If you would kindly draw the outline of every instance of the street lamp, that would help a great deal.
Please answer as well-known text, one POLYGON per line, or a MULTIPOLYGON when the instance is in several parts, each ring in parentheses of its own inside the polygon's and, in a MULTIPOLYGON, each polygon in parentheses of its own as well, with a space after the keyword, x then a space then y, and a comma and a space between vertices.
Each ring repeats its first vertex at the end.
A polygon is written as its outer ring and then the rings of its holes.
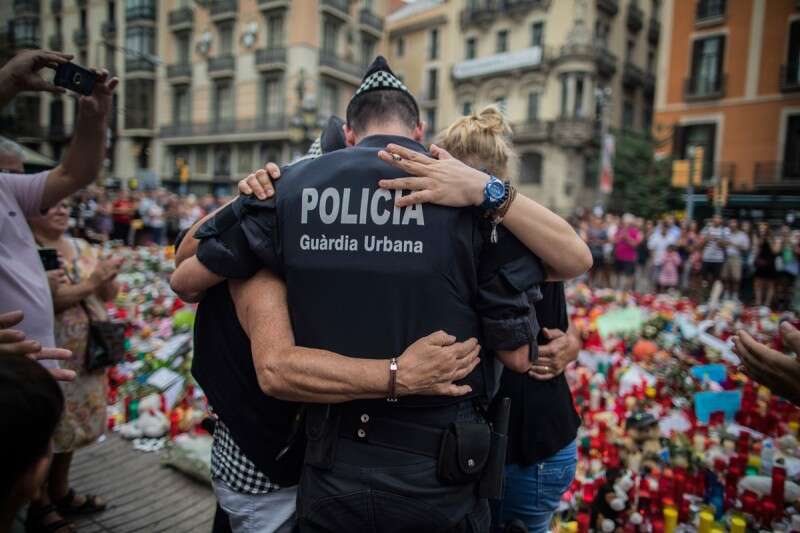
POLYGON ((611 87, 606 86, 595 88, 595 96, 599 109, 600 131, 600 155, 598 169, 598 184, 600 187, 601 195, 598 202, 598 206, 603 210, 606 206, 610 190, 604 190, 604 174, 612 164, 610 160, 611 155, 606 153, 606 141, 609 127, 608 123, 607 112, 613 94, 611 87))
POLYGON ((295 146, 295 157, 292 159, 297 159, 307 148, 310 143, 320 134, 321 128, 321 123, 319 119, 316 104, 313 98, 307 98, 305 92, 305 72, 302 68, 299 73, 299 77, 295 88, 299 107, 296 114, 290 119, 289 130, 289 136, 290 140, 295 146))

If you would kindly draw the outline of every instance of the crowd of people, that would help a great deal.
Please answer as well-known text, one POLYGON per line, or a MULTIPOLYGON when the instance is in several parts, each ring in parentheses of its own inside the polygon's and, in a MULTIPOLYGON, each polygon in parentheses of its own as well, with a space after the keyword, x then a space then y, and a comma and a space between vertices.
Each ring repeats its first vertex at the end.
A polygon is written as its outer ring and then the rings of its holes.
MULTIPOLYGON (((103 303, 115 297, 120 262, 96 244, 117 240, 126 245, 175 243, 177 249, 172 288, 187 301, 197 301, 193 371, 216 415, 210 469, 220 510, 214 531, 458 531, 482 533, 505 522, 508 531, 545 532, 575 474, 579 423, 563 368, 576 359, 582 339, 569 323, 563 282, 589 270, 592 283, 641 290, 688 290, 722 278, 730 298, 741 297, 740 281, 752 270, 757 304, 787 305, 779 288, 795 281, 799 251, 797 236, 787 229, 751 228, 715 216, 704 228, 667 219, 645 224, 630 215, 596 217, 572 226, 501 179, 514 155, 505 118, 494 105, 454 122, 426 152, 416 100, 379 57, 348 106, 347 121, 330 119, 316 155, 282 170, 273 164, 242 181, 240 199, 183 198, 163 190, 113 192, 92 186, 102 167, 107 119, 117 80, 100 70, 92 94, 81 96, 75 133, 63 161, 53 170, 25 175, 21 153, 11 142, 0 146, 0 206, 5 216, 0 245, 0 423, 13 437, 0 462, 0 531, 6 531, 25 503, 27 532, 68 533, 76 529, 69 515, 100 512, 109 504, 101 497, 71 490, 69 470, 74 451, 96 440, 105 430, 106 369, 123 351, 103 303), (306 431, 296 431, 303 415, 306 431)), ((22 52, 0 69, 0 107, 21 91, 63 91, 41 78, 40 71, 71 61, 70 55, 41 51, 22 52)), ((767 384, 778 378, 767 367, 780 364, 792 376, 798 362, 743 335, 735 348, 752 373, 767 384)), ((777 389, 794 401, 791 386, 777 389)))
POLYGON ((763 221, 755 222, 733 218, 726 220, 716 214, 707 221, 678 221, 670 214, 656 220, 646 220, 627 213, 621 216, 592 214, 580 219, 576 225, 580 234, 591 250, 593 266, 588 275, 589 284, 596 287, 609 287, 647 292, 676 290, 700 300, 708 298, 717 280, 722 291, 718 297, 781 310, 791 309, 794 303, 796 284, 800 267, 800 232, 785 224, 773 225, 763 221))

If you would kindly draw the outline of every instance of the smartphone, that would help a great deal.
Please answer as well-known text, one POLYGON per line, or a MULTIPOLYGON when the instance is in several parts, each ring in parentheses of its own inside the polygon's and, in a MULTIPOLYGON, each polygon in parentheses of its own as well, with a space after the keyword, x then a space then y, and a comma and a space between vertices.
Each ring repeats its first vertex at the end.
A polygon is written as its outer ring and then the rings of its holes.
POLYGON ((42 249, 39 249, 39 255, 45 270, 47 271, 56 270, 61 268, 60 262, 57 250, 53 248, 46 248, 42 249))
POLYGON ((97 74, 80 66, 73 63, 65 63, 58 65, 53 83, 60 86, 84 95, 91 95, 97 79, 97 74))

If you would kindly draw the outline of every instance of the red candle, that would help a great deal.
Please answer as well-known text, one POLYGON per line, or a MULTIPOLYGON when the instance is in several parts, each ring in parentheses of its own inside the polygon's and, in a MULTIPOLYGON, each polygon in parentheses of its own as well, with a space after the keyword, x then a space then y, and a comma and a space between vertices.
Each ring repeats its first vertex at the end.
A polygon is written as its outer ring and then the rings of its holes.
POLYGON ((590 527, 590 515, 586 512, 577 514, 578 530, 579 533, 589 533, 590 527))
POLYGON ((774 464, 772 471, 771 499, 777 505, 782 506, 784 502, 784 493, 786 477, 786 471, 784 467, 777 464, 774 464))

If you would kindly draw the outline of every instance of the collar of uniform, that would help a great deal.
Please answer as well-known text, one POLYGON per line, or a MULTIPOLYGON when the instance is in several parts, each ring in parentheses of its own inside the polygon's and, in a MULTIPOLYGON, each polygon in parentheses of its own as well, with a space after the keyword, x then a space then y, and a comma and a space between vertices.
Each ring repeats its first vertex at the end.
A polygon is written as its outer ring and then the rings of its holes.
POLYGON ((427 151, 423 145, 407 137, 392 135, 370 135, 357 144, 358 147, 379 148, 384 148, 389 144, 393 143, 415 151, 423 153, 427 151))

